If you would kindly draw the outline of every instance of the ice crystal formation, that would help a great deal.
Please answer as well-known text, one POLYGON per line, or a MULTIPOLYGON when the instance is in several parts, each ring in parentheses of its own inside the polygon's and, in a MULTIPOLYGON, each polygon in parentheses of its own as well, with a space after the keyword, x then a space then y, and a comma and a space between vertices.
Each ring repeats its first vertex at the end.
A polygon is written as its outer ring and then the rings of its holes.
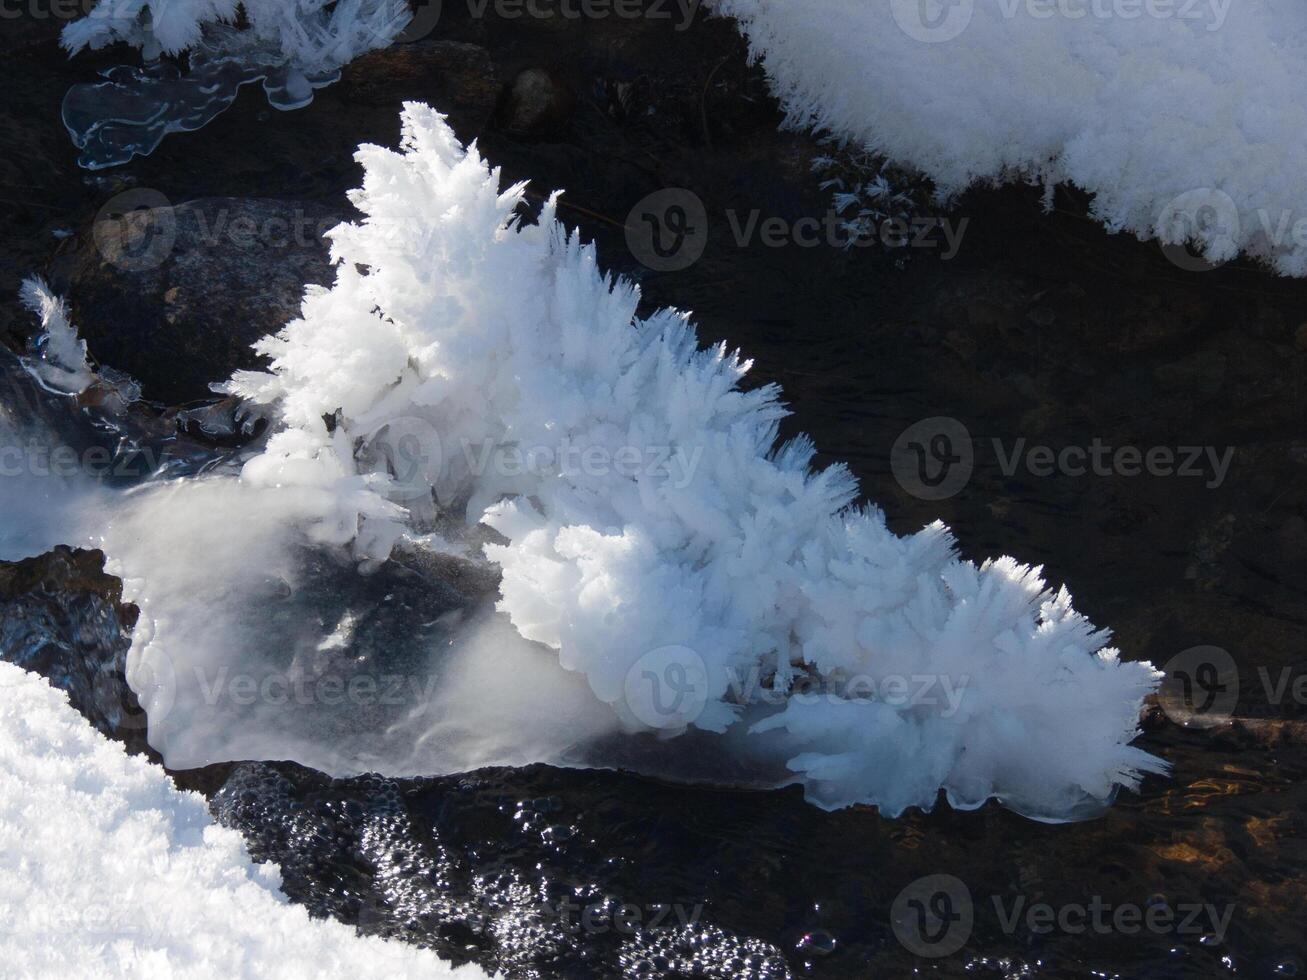
MULTIPOLYGON (((1142 702, 1160 677, 1150 664, 1126 661, 1038 570, 1005 556, 977 564, 958 558, 953 537, 939 521, 903 538, 892 533, 843 465, 816 470, 808 437, 777 443, 784 411, 776 385, 742 389, 749 363, 720 344, 702 348, 688 314, 667 308, 639 317, 637 287, 601 272, 595 250, 555 219, 555 197, 527 221, 523 185, 509 186, 426 105, 405 106, 402 148, 361 147, 364 183, 351 197, 365 218, 330 231, 336 282, 307 288, 300 317, 257 346, 272 361, 268 372, 240 372, 225 387, 273 420, 270 432, 239 461, 182 480, 157 480, 72 521, 113 559, 127 598, 142 608, 126 675, 150 717, 150 741, 175 769, 240 758, 290 758, 335 773, 435 774, 494 764, 622 765, 666 775, 750 785, 797 783, 821 806, 873 803, 889 814, 933 805, 942 789, 953 805, 970 809, 992 798, 1041 820, 1084 816, 1165 764, 1132 745, 1142 702), (499 573, 498 615, 466 614, 458 597, 407 598, 398 586, 349 587, 340 576, 345 557, 367 572, 426 558, 499 573), (401 701, 316 698, 314 684, 369 664, 406 679, 401 701), (233 676, 280 696, 230 697, 233 676)), ((77 352, 76 334, 52 296, 32 292, 53 346, 77 352)))

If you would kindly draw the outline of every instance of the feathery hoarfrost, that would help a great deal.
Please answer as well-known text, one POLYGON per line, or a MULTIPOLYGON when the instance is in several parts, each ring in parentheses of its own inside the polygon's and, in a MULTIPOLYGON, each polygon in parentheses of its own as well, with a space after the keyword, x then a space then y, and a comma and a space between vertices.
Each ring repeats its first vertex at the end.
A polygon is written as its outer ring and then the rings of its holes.
POLYGON ((214 825, 200 794, 178 791, 161 768, 107 740, 69 706, 66 695, 13 664, 0 662, 0 887, 7 921, 0 933, 0 957, 15 977, 95 977, 185 976, 194 978, 368 976, 479 978, 487 975, 472 965, 455 969, 430 952, 378 938, 358 936, 352 926, 311 918, 304 908, 286 903, 276 866, 252 864, 238 832, 214 825))
POLYGON ((66 26, 61 41, 70 53, 123 41, 140 48, 148 64, 141 68, 119 66, 102 73, 107 81, 71 86, 61 111, 65 125, 81 153, 78 164, 91 170, 127 163, 134 155, 148 155, 168 133, 197 130, 233 103, 240 86, 261 80, 271 106, 287 111, 311 103, 314 91, 339 79, 341 67, 365 52, 390 45, 411 21, 413 12, 403 0, 102 0, 85 17, 66 26), (184 74, 160 55, 189 53, 184 74), (232 26, 242 12, 247 26, 242 29, 232 26))
POLYGON ((499 191, 499 177, 427 106, 410 103, 404 109, 402 150, 363 146, 364 185, 351 198, 366 218, 330 232, 338 276, 332 288, 308 287, 301 317, 258 345, 273 360, 270 373, 240 373, 229 390, 272 407, 280 427, 241 474, 249 493, 293 493, 311 539, 383 561, 402 538, 422 543, 421 533, 482 522, 501 536, 483 554, 502 571, 500 607, 523 637, 548 647, 630 731, 657 729, 665 737, 700 728, 782 758, 813 801, 828 806, 872 802, 890 814, 933 805, 942 787, 955 807, 975 807, 991 797, 1047 820, 1072 816, 1165 765, 1131 745, 1142 700, 1160 676, 1149 664, 1123 662, 1062 591, 1049 592, 1038 571, 1005 557, 977 565, 957 559, 951 533, 938 522, 906 538, 892 534, 878 508, 854 506, 857 484, 845 466, 812 470, 813 446, 805 436, 777 446, 778 423, 786 414, 775 386, 741 390, 749 364, 722 345, 701 349, 687 315, 668 308, 639 319, 636 287, 599 271, 595 251, 559 225, 551 198, 534 224, 519 221, 523 185, 499 191), (653 666, 652 692, 633 684, 653 666))
POLYGON ((101 0, 87 16, 66 26, 61 43, 73 54, 87 47, 98 48, 120 41, 141 48, 147 58, 180 53, 200 43, 207 27, 233 24, 242 12, 254 37, 278 48, 285 61, 308 73, 336 70, 365 51, 390 44, 412 17, 406 0, 193 0, 101 0))
POLYGON ((1307 275, 1307 200, 1301 171, 1307 155, 1307 7, 1295 0, 1212 0, 1167 4, 1045 3, 1032 0, 709 0, 714 12, 737 18, 794 125, 815 127, 928 174, 946 197, 976 181, 1018 178, 1075 184, 1094 195, 1093 214, 1110 229, 1201 252, 1211 262, 1229 260, 1243 250, 1286 275, 1307 275))
POLYGON ((42 328, 35 355, 24 362, 27 369, 45 385, 55 391, 66 393, 80 393, 94 381, 94 375, 89 364, 86 345, 68 318, 66 303, 52 293, 44 280, 35 277, 24 280, 19 297, 24 305, 40 319, 42 328))

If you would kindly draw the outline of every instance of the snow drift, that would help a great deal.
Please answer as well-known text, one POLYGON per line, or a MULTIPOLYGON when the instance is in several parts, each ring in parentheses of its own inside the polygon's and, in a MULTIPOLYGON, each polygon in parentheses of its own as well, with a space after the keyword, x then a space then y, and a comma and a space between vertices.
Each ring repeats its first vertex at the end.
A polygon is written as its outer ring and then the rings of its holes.
POLYGON ((428 106, 406 105, 401 151, 363 146, 364 186, 351 196, 365 219, 331 231, 336 283, 307 289, 301 317, 260 343, 272 370, 239 374, 227 386, 273 417, 271 435, 240 466, 129 493, 98 539, 143 611, 127 673, 150 717, 150 741, 177 768, 230 758, 291 758, 335 772, 435 773, 488 764, 620 765, 666 775, 761 786, 797 782, 823 807, 873 802, 888 814, 934 805, 941 788, 955 807, 976 807, 992 797, 1041 820, 1079 817, 1165 764, 1131 745, 1142 701, 1160 677, 1150 664, 1126 662, 1038 571, 1009 558, 964 562, 942 523, 898 538, 875 506, 856 506, 857 484, 843 465, 814 471, 808 438, 776 444, 783 409, 777 387, 741 388, 750 364, 720 345, 702 349, 687 315, 667 308, 639 318, 635 285, 602 274, 594 251, 556 221, 552 198, 535 220, 523 220, 523 186, 499 190, 499 178, 428 106), (275 674, 300 680, 359 661, 360 622, 385 606, 414 624, 370 645, 425 691, 388 711, 344 697, 328 710, 316 699, 272 699, 263 685, 275 674), (385 577, 400 556, 494 566, 502 575, 497 617, 461 620, 421 609, 385 577), (380 581, 376 601, 350 603, 325 555, 350 556, 380 581), (214 695, 229 674, 250 680, 245 701, 214 695))
POLYGON ((1301 172, 1307 153, 1307 8, 1295 0, 1202 0, 1154 4, 1045 0, 709 0, 712 10, 738 19, 794 125, 817 128, 928 174, 946 197, 977 181, 1023 178, 1045 183, 1070 182, 1093 194, 1093 214, 1109 228, 1193 251, 1172 253, 1186 268, 1231 259, 1241 250, 1267 262, 1284 275, 1307 275, 1307 198, 1301 172))
POLYGON ((41 677, 0 661, 0 898, 5 918, 0 949, 6 972, 31 978, 81 976, 293 977, 346 976, 454 977, 470 980, 487 975, 473 966, 454 969, 428 951, 357 934, 351 926, 311 918, 304 909, 286 902, 275 865, 252 865, 238 832, 214 825, 200 794, 179 792, 160 768, 127 753, 96 731, 41 677))

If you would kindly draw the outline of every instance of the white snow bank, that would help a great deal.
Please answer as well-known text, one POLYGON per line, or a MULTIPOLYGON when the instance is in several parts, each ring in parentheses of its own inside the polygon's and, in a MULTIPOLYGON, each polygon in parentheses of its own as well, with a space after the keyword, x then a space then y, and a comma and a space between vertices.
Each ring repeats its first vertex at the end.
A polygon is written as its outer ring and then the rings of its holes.
MULTIPOLYGON (((891 534, 879 509, 852 507, 858 486, 843 465, 814 473, 806 437, 778 447, 779 388, 739 389, 749 365, 721 345, 702 350, 686 315, 670 309, 639 319, 635 285, 603 276, 594 253, 556 222, 552 200, 534 225, 515 224, 523 187, 499 191, 499 177, 427 106, 409 103, 404 110, 402 151, 363 146, 364 186, 351 197, 366 218, 330 232, 338 275, 332 288, 309 287, 300 318, 257 346, 273 359, 272 373, 240 373, 231 390, 270 406, 280 422, 264 453, 246 463, 241 480, 247 499, 294 499, 301 529, 318 545, 351 546, 360 558, 384 561, 402 535, 455 517, 459 525, 484 522, 504 538, 483 551, 503 572, 501 608, 522 636, 552 650, 628 732, 725 732, 783 755, 794 778, 823 806, 873 802, 889 813, 933 804, 941 787, 957 806, 974 807, 994 796, 1032 816, 1064 817, 1165 765, 1131 745, 1142 701, 1160 676, 1149 664, 1123 662, 1062 591, 1048 591, 1038 571, 1005 557, 977 565, 957 559, 951 534, 938 522, 905 539, 891 534), (799 696, 799 680, 821 684, 821 696, 799 696)), ((189 643, 156 627, 148 642, 184 665, 189 643)), ((152 589, 150 561, 130 570, 146 598, 152 589)))
MULTIPOLYGON (((1307 275, 1307 99, 1307 6, 1296 0, 882 0, 708 0, 715 12, 738 18, 794 125, 818 127, 929 174, 946 196, 976 181, 1025 177, 1049 183, 1069 181, 1094 195, 1093 213, 1110 228, 1180 246, 1189 241, 1213 263, 1232 258, 1241 250, 1267 261, 1284 275, 1307 275)), ((1202 262, 1182 251, 1174 254, 1182 266, 1202 262)))
POLYGON ((28 978, 141 977, 456 977, 466 980, 487 975, 471 965, 455 970, 428 951, 356 934, 352 928, 333 921, 315 920, 280 894, 276 866, 251 864, 238 833, 213 824, 201 795, 178 791, 163 771, 101 736, 67 704, 66 695, 12 664, 0 663, 0 936, 0 973, 28 978))

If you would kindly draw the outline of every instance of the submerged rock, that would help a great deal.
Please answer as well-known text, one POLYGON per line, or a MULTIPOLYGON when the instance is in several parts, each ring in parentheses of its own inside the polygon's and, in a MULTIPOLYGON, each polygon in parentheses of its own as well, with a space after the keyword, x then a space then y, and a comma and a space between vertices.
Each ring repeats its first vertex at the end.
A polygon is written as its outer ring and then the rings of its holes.
POLYGON ((144 398, 175 404, 208 397, 210 383, 223 381, 236 369, 256 367, 259 362, 250 345, 297 315, 305 284, 327 284, 334 278, 323 233, 346 218, 341 213, 318 204, 286 200, 208 198, 175 205, 159 192, 141 189, 116 194, 53 264, 51 280, 68 297, 74 320, 94 357, 139 379, 144 398))

